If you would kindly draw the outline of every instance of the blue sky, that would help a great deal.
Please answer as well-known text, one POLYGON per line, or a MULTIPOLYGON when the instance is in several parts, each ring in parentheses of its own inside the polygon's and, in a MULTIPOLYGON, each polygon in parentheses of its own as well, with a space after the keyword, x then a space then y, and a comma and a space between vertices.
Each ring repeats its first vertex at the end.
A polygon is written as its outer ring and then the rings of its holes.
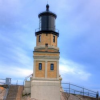
MULTIPOLYGON (((56 25, 56 27, 59 31, 58 46, 60 49, 60 73, 63 79, 63 82, 68 82, 88 88, 96 91, 100 91, 100 44, 100 10, 100 0, 59 0, 61 1, 55 0, 48 0, 50 7, 50 11, 51 11, 57 14, 56 25)), ((48 1, 44 0, 0 0, 0 78, 4 78, 8 77, 12 78, 13 83, 14 83, 18 80, 19 83, 22 83, 24 78, 29 75, 33 72, 33 51, 36 44, 35 29, 39 28, 39 23, 38 14, 43 11, 45 11, 45 7, 48 1)))

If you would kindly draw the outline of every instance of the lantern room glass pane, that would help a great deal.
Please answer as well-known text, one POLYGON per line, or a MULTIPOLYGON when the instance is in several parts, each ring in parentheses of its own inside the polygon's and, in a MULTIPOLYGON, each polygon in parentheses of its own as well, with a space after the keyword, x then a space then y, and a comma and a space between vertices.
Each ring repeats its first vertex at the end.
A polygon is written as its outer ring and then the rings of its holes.
POLYGON ((39 21, 39 30, 41 30, 42 22, 41 23, 42 19, 40 16, 39 21))

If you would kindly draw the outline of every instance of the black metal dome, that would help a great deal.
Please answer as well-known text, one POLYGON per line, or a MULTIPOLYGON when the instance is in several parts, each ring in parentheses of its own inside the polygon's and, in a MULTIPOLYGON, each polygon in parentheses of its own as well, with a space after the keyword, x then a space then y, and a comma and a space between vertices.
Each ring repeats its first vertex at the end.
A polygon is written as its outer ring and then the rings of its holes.
POLYGON ((49 10, 49 6, 47 3, 46 7, 46 11, 43 12, 38 15, 39 19, 39 28, 37 32, 34 33, 37 35, 43 33, 49 33, 47 34, 51 33, 56 35, 59 36, 58 30, 56 33, 55 24, 55 20, 57 17, 58 16, 50 11, 49 10))
POLYGON ((57 15, 50 11, 49 10, 49 5, 47 3, 46 7, 46 11, 43 12, 38 15, 39 19, 41 17, 39 16, 46 15, 51 15, 55 17, 56 19, 57 15))

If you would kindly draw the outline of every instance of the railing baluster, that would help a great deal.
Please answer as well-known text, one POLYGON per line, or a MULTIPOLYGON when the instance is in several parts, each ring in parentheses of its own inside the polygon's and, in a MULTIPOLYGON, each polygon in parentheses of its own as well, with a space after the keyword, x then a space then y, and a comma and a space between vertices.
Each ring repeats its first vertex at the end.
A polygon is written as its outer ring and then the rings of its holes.
POLYGON ((65 89, 69 90, 64 92, 68 92, 67 93, 69 92, 69 94, 72 93, 73 94, 77 94, 75 95, 79 94, 85 96, 87 96, 95 98, 99 98, 99 93, 97 92, 92 91, 88 89, 86 89, 83 87, 78 86, 70 83, 63 83, 61 84, 65 84, 65 86, 68 85, 68 87, 63 89, 67 90, 65 89), (79 90, 80 89, 82 90, 79 90))
POLYGON ((88 92, 88 97, 89 95, 89 90, 88 92))
POLYGON ((69 95, 70 93, 70 82, 69 84, 69 95))
POLYGON ((97 100, 98 100, 99 95, 98 90, 96 96, 97 100))
POLYGON ((75 95, 75 91, 74 89, 74 93, 75 95))

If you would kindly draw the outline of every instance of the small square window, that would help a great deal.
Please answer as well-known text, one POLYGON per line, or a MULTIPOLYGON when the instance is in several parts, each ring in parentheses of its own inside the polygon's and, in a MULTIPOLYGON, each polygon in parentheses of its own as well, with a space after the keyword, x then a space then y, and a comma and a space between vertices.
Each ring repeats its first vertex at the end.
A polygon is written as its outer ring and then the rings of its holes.
POLYGON ((42 63, 39 63, 39 70, 42 70, 42 63))
POLYGON ((50 70, 54 70, 54 64, 51 64, 50 69, 50 70))

